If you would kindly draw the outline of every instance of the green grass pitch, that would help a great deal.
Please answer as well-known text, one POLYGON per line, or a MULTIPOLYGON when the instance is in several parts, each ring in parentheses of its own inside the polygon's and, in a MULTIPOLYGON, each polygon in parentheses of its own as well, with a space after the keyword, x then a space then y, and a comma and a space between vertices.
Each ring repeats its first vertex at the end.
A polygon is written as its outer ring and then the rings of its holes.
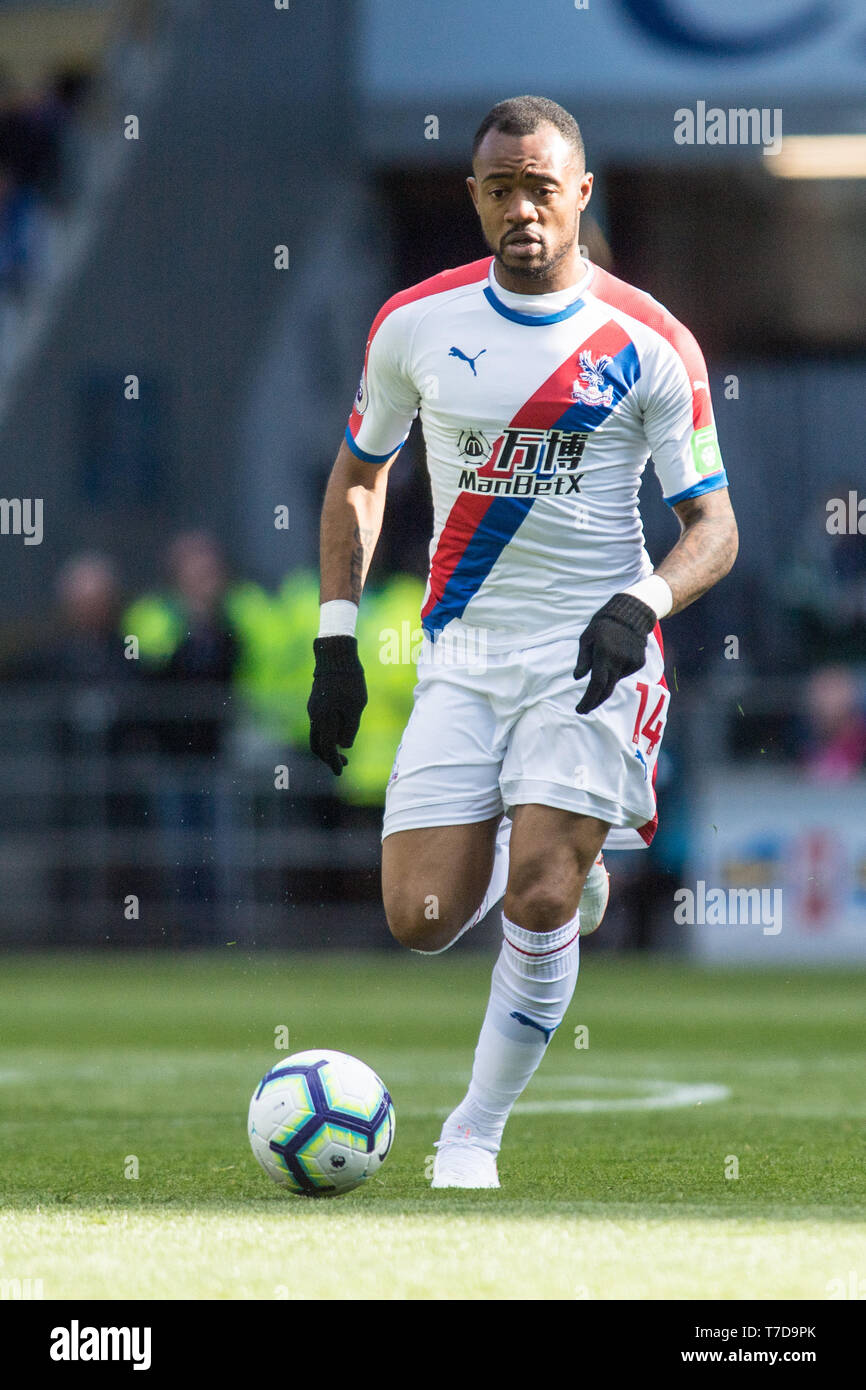
POLYGON ((462 1095, 485 1003, 492 960, 459 948, 447 957, 269 955, 228 947, 219 955, 20 956, 5 960, 0 988, 0 1173, 0 1279, 40 1281, 45 1299, 548 1298, 566 1299, 829 1298, 866 1279, 863 1047, 865 973, 845 970, 705 971, 682 962, 586 955, 572 1008, 505 1133, 499 1192, 432 1192, 427 1179, 441 1115, 462 1095), (384 1076, 398 1115, 395 1145, 380 1175, 350 1195, 319 1201, 294 1197, 270 1183, 251 1157, 245 1130, 248 1097, 278 1052, 274 1040, 287 1027, 291 1052, 323 1045, 357 1054, 384 1076))

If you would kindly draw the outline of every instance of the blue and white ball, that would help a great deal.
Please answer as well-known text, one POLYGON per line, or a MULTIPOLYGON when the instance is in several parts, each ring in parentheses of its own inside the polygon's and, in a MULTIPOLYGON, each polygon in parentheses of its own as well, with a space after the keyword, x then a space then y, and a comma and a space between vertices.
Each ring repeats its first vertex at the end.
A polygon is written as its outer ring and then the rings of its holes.
POLYGON ((395 1115, 391 1098, 380 1078, 360 1060, 339 1051, 311 1050, 285 1057, 266 1074, 252 1096, 248 1119, 248 1132, 253 1154, 270 1178, 297 1194, 313 1196, 336 1195, 352 1190, 379 1171, 390 1150, 395 1130, 395 1115))

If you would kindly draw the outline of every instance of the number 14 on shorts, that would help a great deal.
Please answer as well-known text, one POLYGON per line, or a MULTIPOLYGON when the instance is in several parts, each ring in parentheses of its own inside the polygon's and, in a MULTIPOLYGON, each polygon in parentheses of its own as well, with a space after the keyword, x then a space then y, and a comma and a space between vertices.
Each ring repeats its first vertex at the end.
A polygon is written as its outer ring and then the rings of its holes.
POLYGON ((648 756, 652 757, 662 736, 663 728, 662 716, 669 698, 669 691, 662 687, 656 701, 652 706, 651 711, 645 718, 646 712, 650 704, 650 687, 647 682, 640 681, 635 684, 639 699, 632 737, 632 742, 637 746, 641 737, 646 738, 646 751, 648 756))

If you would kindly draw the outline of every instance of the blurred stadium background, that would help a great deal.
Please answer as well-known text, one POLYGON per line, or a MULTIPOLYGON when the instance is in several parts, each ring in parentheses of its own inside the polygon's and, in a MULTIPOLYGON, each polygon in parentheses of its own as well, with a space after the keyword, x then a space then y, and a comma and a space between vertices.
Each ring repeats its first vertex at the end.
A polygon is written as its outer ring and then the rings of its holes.
MULTIPOLYGON (((661 828, 649 853, 611 857, 617 885, 606 927, 587 949, 665 948, 709 959, 840 960, 866 957, 866 537, 856 526, 866 481, 866 13, 858 0, 728 0, 539 0, 529 8, 512 0, 328 0, 206 5, 200 0, 0 2, 0 941, 9 946, 388 946, 377 877, 383 787, 409 706, 430 513, 418 427, 394 472, 386 524, 361 612, 360 642, 371 698, 347 775, 338 784, 308 754, 306 711, 317 617, 317 515, 356 385, 368 326, 382 300, 407 284, 485 253, 463 184, 473 130, 494 100, 528 90, 557 98, 580 120, 597 185, 582 235, 592 258, 655 295, 693 329, 707 357, 719 431, 741 533, 740 558, 730 578, 665 627, 669 682, 676 693, 659 776, 661 828), (676 922, 673 893, 701 881, 709 887, 782 890, 784 929, 676 922), (677 143, 675 112, 699 106, 781 112, 783 152, 766 156, 760 143, 677 143)), ((649 466, 641 498, 650 555, 658 560, 678 533, 649 466)), ((467 950, 490 942, 491 924, 465 941, 467 950)))

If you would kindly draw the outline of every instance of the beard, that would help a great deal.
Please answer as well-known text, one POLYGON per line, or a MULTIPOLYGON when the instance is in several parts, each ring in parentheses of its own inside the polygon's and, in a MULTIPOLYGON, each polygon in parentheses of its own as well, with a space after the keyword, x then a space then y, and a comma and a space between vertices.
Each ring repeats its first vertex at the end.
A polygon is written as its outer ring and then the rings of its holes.
POLYGON ((566 245, 554 254, 546 254, 528 264, 521 262, 508 264, 498 250, 494 250, 495 259, 511 277, 531 283, 546 280, 572 248, 566 245))
POLYGON ((496 246, 488 240, 488 247, 493 252, 495 260, 508 274, 529 284, 535 283, 549 278, 561 261, 571 254, 577 240, 579 222, 576 217, 572 238, 552 252, 545 251, 541 257, 535 258, 530 264, 519 261, 515 264, 506 262, 503 256, 503 242, 496 246))

